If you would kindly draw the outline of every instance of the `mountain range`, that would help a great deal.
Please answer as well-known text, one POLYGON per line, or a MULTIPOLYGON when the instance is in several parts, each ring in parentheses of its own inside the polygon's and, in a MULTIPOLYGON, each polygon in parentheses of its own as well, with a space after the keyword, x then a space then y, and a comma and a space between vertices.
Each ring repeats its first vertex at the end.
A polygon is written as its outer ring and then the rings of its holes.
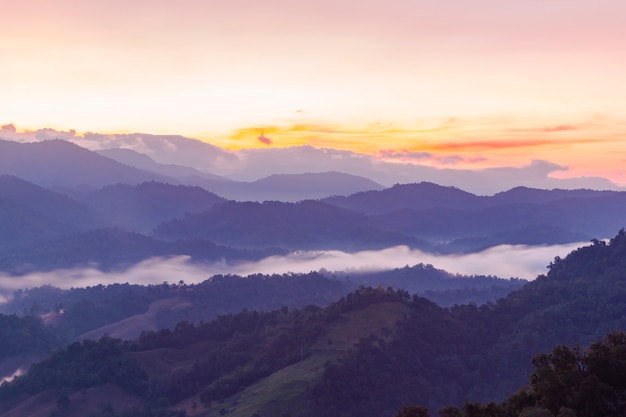
POLYGON ((238 202, 226 200, 199 187, 150 182, 136 185, 118 184, 87 192, 73 198, 11 176, 0 176, 0 209, 3 213, 0 226, 4 232, 0 238, 0 266, 13 273, 90 265, 110 269, 157 256, 187 255, 198 261, 219 260, 257 260, 263 257, 299 250, 342 250, 348 252, 404 245, 427 251, 445 253, 467 253, 502 244, 557 244, 601 238, 626 223, 626 216, 620 208, 626 198, 622 192, 572 191, 573 197, 559 190, 553 192, 559 196, 537 204, 511 203, 501 195, 480 197, 454 189, 425 183, 399 186, 367 193, 368 199, 360 204, 361 194, 321 201, 307 200, 296 203, 274 202, 238 202), (391 197, 395 187, 402 187, 402 200, 391 197), (455 199, 460 195, 468 200, 467 209, 455 199), (412 209, 407 197, 415 198, 418 210, 412 209), (387 204, 389 212, 382 211, 387 204))
POLYGON ((395 185, 387 189, 370 180, 338 172, 275 175, 251 182, 232 181, 189 167, 158 163, 134 151, 114 149, 97 153, 60 139, 35 143, 0 142, 0 210, 3 214, 0 220, 0 266, 12 273, 89 265, 107 269, 121 267, 149 258, 186 255, 197 261, 216 261, 257 260, 264 256, 303 250, 340 250, 348 252, 381 249, 401 245, 434 253, 448 254, 477 252, 498 245, 548 245, 603 239, 626 224, 626 191, 544 190, 520 187, 488 196, 479 196, 457 188, 425 182, 395 185), (93 245, 88 239, 102 239, 98 250, 89 250, 93 245), (120 161, 135 164, 142 168, 125 165, 120 161))
MULTIPOLYGON (((337 172, 370 179, 386 187, 396 184, 424 181, 450 186, 462 186, 465 190, 480 195, 489 195, 521 185, 531 188, 548 189, 600 189, 623 190, 617 185, 603 177, 585 177, 557 178, 567 174, 567 167, 544 160, 534 160, 522 166, 500 167, 477 170, 456 167, 454 163, 438 167, 429 166, 432 155, 425 153, 414 155, 407 151, 392 152, 384 151, 374 155, 335 149, 306 146, 295 146, 284 148, 271 146, 262 148, 233 151, 216 146, 208 142, 176 135, 160 135, 140 133, 114 134, 86 133, 79 135, 74 131, 57 131, 49 128, 19 134, 11 124, 0 128, 0 139, 36 144, 61 139, 102 154, 124 164, 147 171, 157 172, 168 177, 190 176, 203 180, 209 177, 213 179, 223 178, 239 182, 249 183, 276 174, 296 174, 337 172)), ((311 195, 304 197, 300 194, 290 200, 324 197, 311 195)), ((250 200, 249 196, 242 196, 241 200, 250 200)), ((227 198, 240 198, 234 195, 227 198)), ((188 177, 185 183, 190 185, 188 177)))
MULTIPOLYGON (((11 382, 0 385, 0 416, 218 416, 393 416, 402 405, 421 404, 432 408, 501 400, 524 390, 533 356, 561 344, 589 344, 609 331, 626 329, 624 301, 626 192, 618 190, 513 188, 487 196, 427 181, 430 170, 422 170, 425 177, 388 187, 354 173, 354 166, 372 164, 372 160, 346 152, 304 148, 250 150, 234 153, 180 136, 124 135, 114 138, 90 133, 83 141, 110 141, 112 147, 94 152, 68 141, 53 139, 28 144, 0 140, 0 292, 7 300, 0 305, 0 373, 11 382), (413 250, 456 257, 501 245, 549 245, 591 241, 592 243, 550 263, 547 273, 530 282, 486 276, 453 275, 424 263, 390 270, 323 270, 301 274, 213 275, 186 285, 184 266, 224 265, 226 271, 246 262, 286 263, 295 258, 322 258, 329 253, 352 253, 376 264, 378 257, 413 250), (33 282, 51 284, 57 275, 68 281, 86 271, 91 280, 86 288, 59 289, 50 285, 27 289, 33 282), (150 275, 150 285, 102 283, 122 271, 150 275), (320 168, 310 172, 286 169, 303 164, 302 155, 316 155, 320 168), (264 171, 268 176, 252 178, 249 173, 264 171)), ((549 172, 557 168, 536 162, 531 169, 549 172)), ((497 170, 502 177, 513 178, 516 170, 497 170)), ((497 171, 474 173, 485 181, 497 171)), ((396 168, 416 173, 400 163, 396 168)))

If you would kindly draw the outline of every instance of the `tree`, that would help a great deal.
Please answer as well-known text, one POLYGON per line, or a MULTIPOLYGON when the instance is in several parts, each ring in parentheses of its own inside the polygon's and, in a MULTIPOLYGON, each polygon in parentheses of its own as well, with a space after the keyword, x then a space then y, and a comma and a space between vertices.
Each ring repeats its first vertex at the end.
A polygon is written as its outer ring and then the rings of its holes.
POLYGON ((429 411, 427 407, 421 406, 405 406, 400 409, 396 417, 429 417, 429 411))
POLYGON ((457 407, 453 406, 448 406, 441 408, 438 412, 438 416, 441 417, 459 417, 460 415, 460 411, 457 407))
POLYGON ((554 414, 547 409, 539 407, 534 407, 532 408, 528 408, 522 411, 519 415, 519 417, 554 417, 554 414))
POLYGON ((611 416, 622 416, 626 410, 626 383, 624 377, 626 370, 626 333, 610 332, 602 342, 593 343, 587 350, 577 347, 556 346, 551 353, 539 355, 532 360, 535 370, 531 378, 531 384, 538 404, 550 410, 553 414, 567 416, 571 409, 580 417, 611 416))

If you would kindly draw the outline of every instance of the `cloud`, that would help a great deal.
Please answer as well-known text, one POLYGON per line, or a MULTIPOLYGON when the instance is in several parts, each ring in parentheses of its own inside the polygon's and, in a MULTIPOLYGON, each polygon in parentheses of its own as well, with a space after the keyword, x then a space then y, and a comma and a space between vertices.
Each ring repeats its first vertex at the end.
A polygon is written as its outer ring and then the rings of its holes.
POLYGON ((4 134, 4 132, 12 134, 14 134, 16 133, 16 129, 15 125, 11 124, 6 124, 1 127, 1 130, 4 134))
POLYGON ((559 171, 567 171, 569 167, 542 160, 533 160, 531 163, 521 168, 504 167, 492 168, 485 170, 487 172, 497 173, 498 175, 502 175, 506 177, 514 177, 519 176, 523 171, 524 175, 523 179, 533 178, 542 179, 546 178, 551 173, 559 171))
POLYGON ((505 132, 513 132, 534 133, 548 133, 559 132, 580 130, 581 128, 580 126, 568 125, 558 125, 554 126, 543 127, 533 128, 520 128, 506 129, 505 132))
POLYGON ((467 162, 466 158, 456 155, 449 155, 445 156, 439 157, 436 159, 440 164, 445 165, 455 165, 462 162, 467 162))
POLYGON ((36 136, 36 132, 29 132, 31 131, 23 132, 18 132, 14 124, 4 124, 0 129, 0 139, 14 141, 22 143, 26 143, 33 142, 37 141, 36 136))
POLYGON ((574 126, 566 125, 561 125, 557 126, 545 128, 544 128, 540 131, 545 132, 558 132, 565 131, 578 130, 578 128, 574 126))
POLYGON ((353 253, 338 251, 306 251, 296 252, 283 256, 272 256, 256 262, 249 262, 232 265, 224 262, 208 264, 192 263, 187 255, 169 258, 154 258, 143 261, 128 269, 123 271, 105 273, 94 267, 47 272, 33 273, 18 277, 0 273, 0 293, 7 297, 15 290, 50 285, 64 288, 94 286, 99 284, 128 283, 144 285, 183 281, 190 284, 201 282, 216 274, 236 274, 242 276, 258 273, 266 274, 305 273, 324 269, 333 273, 388 270, 421 263, 431 264, 435 267, 453 273, 468 275, 495 275, 501 277, 517 277, 531 280, 540 274, 545 273, 547 265, 557 256, 564 257, 570 252, 588 243, 575 243, 564 245, 543 246, 503 245, 494 247, 478 253, 462 255, 437 255, 423 252, 403 246, 398 246, 376 251, 365 251, 353 253))
POLYGON ((568 139, 564 140, 544 138, 536 138, 534 139, 521 139, 499 140, 471 141, 447 142, 439 142, 435 143, 421 144, 420 147, 428 151, 466 151, 468 152, 494 150, 527 148, 538 147, 557 145, 590 144, 596 144, 599 142, 608 142, 608 140, 588 139, 568 139))
POLYGON ((485 161, 485 158, 481 157, 465 157, 458 155, 451 154, 449 155, 437 155, 430 152, 416 152, 405 150, 391 150, 382 150, 375 154, 375 157, 382 161, 393 162, 414 163, 412 164, 425 163, 432 163, 436 165, 446 166, 447 165, 456 165, 462 163, 466 163, 473 164, 485 161))
POLYGON ((77 139, 75 130, 65 131, 59 131, 49 128, 45 128, 36 131, 35 136, 38 141, 44 141, 54 139, 60 139, 62 140, 73 141, 77 139))
POLYGON ((262 143, 266 145, 270 145, 272 144, 272 140, 264 135, 265 134, 262 134, 258 136, 258 140, 262 143))
POLYGON ((498 130, 498 139, 474 139, 471 134, 464 140, 450 140, 450 137, 464 137, 463 130, 467 128, 457 118, 448 118, 430 126, 418 127, 402 127, 389 123, 373 123, 355 127, 329 123, 305 123, 278 125, 259 125, 235 130, 230 139, 248 146, 253 146, 251 139, 256 137, 259 131, 272 135, 279 135, 294 146, 311 145, 319 148, 340 146, 345 149, 372 149, 373 143, 391 143, 395 142, 405 144, 399 149, 381 149, 376 152, 376 157, 384 159, 392 159, 417 162, 426 161, 441 165, 451 165, 469 161, 476 158, 476 153, 508 150, 515 152, 520 149, 545 148, 557 146, 566 147, 590 144, 596 145, 600 142, 610 143, 613 139, 581 138, 567 138, 544 134, 580 130, 581 126, 566 124, 534 128, 518 128, 498 130), (529 137, 520 137, 520 133, 533 135, 529 137), (407 143, 415 144, 406 147, 407 143))
POLYGON ((289 140, 288 142, 296 146, 308 144, 316 146, 323 146, 327 144, 340 144, 344 148, 351 144, 351 149, 356 147, 365 148, 372 148, 371 143, 377 143, 381 141, 386 141, 396 136, 401 136, 407 138, 413 138, 419 135, 428 135, 445 131, 459 127, 458 121, 454 118, 448 118, 433 125, 420 128, 412 128, 398 127, 391 123, 371 123, 360 126, 354 127, 331 123, 296 123, 281 125, 261 125, 251 126, 234 130, 230 137, 235 142, 244 143, 244 146, 253 146, 252 138, 255 138, 259 131, 273 135, 278 135, 289 140))
POLYGON ((396 150, 391 149, 387 150, 381 150, 375 155, 379 158, 383 160, 391 160, 414 161, 425 161, 433 159, 434 155, 428 152, 415 152, 404 150, 396 150))
POLYGON ((346 271, 366 271, 387 270, 420 263, 431 264, 438 268, 454 273, 470 275, 474 274, 495 275, 502 277, 518 277, 532 280, 538 275, 546 272, 547 265, 557 256, 563 256, 587 243, 572 243, 574 244, 547 246, 503 245, 491 248, 479 253, 463 255, 438 255, 427 253, 404 246, 393 247, 377 251, 365 251, 354 253, 349 253, 338 251, 320 251, 292 253, 286 256, 275 256, 253 263, 243 264, 235 267, 235 273, 243 275, 259 272, 267 274, 293 272, 307 272, 324 268, 337 274, 346 271))
POLYGON ((286 148, 242 149, 236 153, 240 159, 239 163, 230 165, 219 175, 226 175, 234 179, 246 181, 253 181, 274 174, 317 173, 322 172, 335 171, 368 177, 377 170, 374 165, 374 158, 368 155, 347 151, 325 148, 317 148, 310 146, 298 146, 286 148))

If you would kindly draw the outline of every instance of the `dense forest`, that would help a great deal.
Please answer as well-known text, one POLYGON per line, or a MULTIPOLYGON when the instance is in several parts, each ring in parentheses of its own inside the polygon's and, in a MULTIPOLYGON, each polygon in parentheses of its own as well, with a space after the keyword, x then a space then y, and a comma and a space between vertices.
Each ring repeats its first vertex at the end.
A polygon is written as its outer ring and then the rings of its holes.
POLYGON ((45 326, 41 320, 32 316, 19 317, 16 315, 6 315, 0 314, 0 347, 0 358, 21 354, 34 351, 48 351, 56 347, 60 347, 64 339, 55 330, 45 326))
POLYGON ((220 315, 239 312, 244 309, 268 311, 286 306, 290 308, 302 307, 310 304, 325 306, 363 285, 401 288, 424 296, 443 306, 472 303, 481 304, 495 300, 521 287, 526 281, 518 279, 502 279, 491 276, 467 276, 451 274, 430 265, 419 264, 409 267, 380 272, 344 273, 337 277, 328 272, 301 274, 256 274, 243 277, 232 275, 216 275, 198 284, 186 284, 182 281, 148 286, 125 284, 98 285, 90 287, 64 290, 49 286, 15 291, 8 302, 0 305, 0 313, 24 316, 44 316, 65 339, 71 341, 85 333, 146 312, 160 300, 174 300, 175 307, 163 308, 156 311, 152 320, 154 329, 173 327, 180 321, 194 322, 213 319, 220 315))
MULTIPOLYGON (((442 416, 568 416, 623 415, 622 369, 625 335, 613 331, 626 329, 626 233, 622 231, 608 242, 596 241, 552 262, 547 273, 505 297, 483 305, 468 304, 445 307, 401 289, 361 287, 326 306, 283 307, 265 311, 247 310, 200 322, 181 322, 170 328, 145 332, 133 341, 122 341, 109 337, 73 343, 32 367, 30 372, 0 386, 1 409, 9 409, 16 400, 52 391, 59 402, 59 412, 71 413, 77 393, 104 384, 115 384, 141 403, 130 408, 138 415, 190 415, 269 416, 395 416, 402 407, 401 417, 428 415, 428 410, 438 410, 442 416)), ((94 415, 128 415, 112 396, 94 415)))
MULTIPOLYGON (((438 412, 439 417, 572 417, 623 416, 626 412, 626 339, 626 333, 613 331, 608 333, 604 340, 592 343, 589 347, 557 345, 550 353, 541 353, 532 359, 533 371, 529 379, 529 385, 500 403, 492 402, 485 404, 466 402, 462 407, 448 406, 441 408, 438 412)), ((429 411, 424 405, 404 406, 395 417, 429 417, 429 411)))
POLYGON ((626 329, 626 235, 623 230, 608 243, 596 241, 569 254, 565 259, 557 258, 551 264, 548 274, 528 283, 525 287, 496 302, 478 307, 471 305, 454 306, 448 310, 422 306, 423 300, 414 302, 411 317, 399 324, 397 337, 388 343, 374 338, 363 341, 348 357, 328 366, 322 380, 312 392, 320 398, 316 402, 317 415, 352 415, 355 411, 364 416, 392 415, 394 403, 418 403, 436 409, 452 404, 460 405, 467 401, 501 401, 524 384, 534 355, 560 345, 588 344, 603 337, 608 331, 626 329))

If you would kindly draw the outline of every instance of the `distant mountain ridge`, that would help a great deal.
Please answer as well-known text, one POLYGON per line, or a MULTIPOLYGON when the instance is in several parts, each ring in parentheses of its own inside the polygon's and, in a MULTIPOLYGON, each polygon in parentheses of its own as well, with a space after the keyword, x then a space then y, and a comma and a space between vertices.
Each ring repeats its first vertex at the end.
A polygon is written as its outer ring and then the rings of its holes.
POLYGON ((447 187, 428 182, 410 184, 398 184, 382 190, 374 190, 361 192, 347 196, 333 196, 322 200, 326 202, 341 207, 369 214, 380 214, 389 213, 403 209, 419 210, 429 208, 456 208, 473 209, 485 206, 485 199, 454 187, 447 187))
MULTIPOLYGON (((625 191, 623 187, 603 177, 592 176, 565 178, 558 178, 553 173, 567 173, 568 168, 547 160, 533 160, 522 166, 508 167, 504 166, 482 169, 469 169, 455 168, 450 165, 437 167, 419 163, 419 161, 408 162, 405 157, 409 155, 401 151, 393 153, 385 152, 375 155, 329 148, 319 148, 308 145, 285 147, 250 148, 233 151, 213 145, 207 141, 176 135, 165 135, 141 133, 115 134, 85 133, 81 135, 73 131, 58 131, 48 128, 32 132, 18 133, 13 125, 6 125, 7 129, 1 129, 0 138, 22 142, 45 141, 55 138, 62 139, 96 150, 122 149, 146 155, 155 162, 175 169, 163 175, 179 177, 181 167, 187 167, 239 181, 252 181, 275 174, 292 174, 334 172, 341 172, 370 179, 387 187, 399 183, 409 183, 417 181, 427 181, 448 186, 461 186, 467 191, 480 195, 489 195, 522 185, 527 187, 543 189, 579 189, 584 188, 625 191)), ((126 159, 119 161, 125 164, 134 165, 126 159)))
POLYGON ((328 203, 369 215, 372 223, 381 228, 412 236, 419 236, 436 245, 441 241, 438 250, 451 253, 476 251, 498 244, 510 244, 565 243, 605 237, 626 225, 626 192, 619 191, 569 190, 543 190, 520 187, 491 196, 479 196, 451 187, 445 187, 430 183, 399 184, 380 191, 367 191, 348 196, 331 197, 322 200, 328 203))
POLYGON ((147 155, 128 149, 114 148, 96 151, 96 153, 115 160, 123 164, 147 171, 173 178, 182 179, 195 176, 207 179, 213 180, 230 181, 224 178, 217 175, 198 170, 192 167, 182 165, 158 163, 147 155))
MULTIPOLYGON (((112 148, 93 152, 65 140, 52 139, 41 142, 22 143, 0 140, 0 174, 12 175, 42 186, 57 189, 67 189, 69 194, 77 187, 96 189, 109 185, 122 184, 133 185, 151 181, 182 185, 200 186, 225 198, 241 201, 262 201, 269 200, 295 201, 327 197, 333 195, 345 195, 372 189, 382 189, 381 185, 362 177, 336 172, 274 175, 251 182, 235 181, 185 165, 157 162, 148 156, 129 149, 112 148)), ((236 157, 210 145, 179 137, 150 136, 156 142, 163 142, 160 146, 166 147, 170 140, 181 140, 191 146, 184 154, 201 161, 202 154, 194 155, 190 150, 197 146, 202 150, 208 147, 217 151, 215 158, 225 161, 236 157)))
POLYGON ((97 187, 118 183, 136 184, 147 181, 166 181, 164 177, 128 166, 63 140, 48 140, 44 142, 30 143, 22 143, 0 140, 0 174, 12 175, 45 187, 56 186, 72 187, 86 185, 97 187))
POLYGON ((232 180, 185 166, 161 164, 156 162, 146 155, 127 149, 106 149, 97 152, 127 165, 174 178, 180 183, 200 186, 227 199, 238 201, 279 201, 294 202, 307 199, 315 199, 338 195, 347 195, 362 191, 383 189, 383 186, 367 178, 334 171, 315 173, 289 174, 275 174, 253 181, 248 182, 232 180))
POLYGON ((365 248, 382 248, 399 244, 418 246, 423 243, 419 239, 406 236, 396 232, 390 232, 372 225, 366 216, 328 204, 312 200, 308 200, 297 203, 269 202, 260 203, 250 202, 228 202, 216 205, 202 213, 188 215, 181 219, 162 224, 155 231, 156 236, 169 239, 174 239, 195 237, 205 238, 222 244, 240 247, 255 247, 278 246, 293 249, 330 249, 359 250, 365 248))
POLYGON ((149 233, 161 223, 181 217, 188 213, 200 212, 226 200, 202 188, 153 182, 146 182, 136 185, 119 184, 107 186, 88 194, 83 203, 99 216, 102 223, 108 226, 118 227, 130 231, 149 233))
POLYGON ((148 259, 157 258, 167 259, 177 256, 187 256, 194 262, 223 262, 227 260, 231 262, 256 261, 274 255, 283 255, 287 252, 276 248, 254 249, 238 249, 216 244, 210 241, 201 239, 187 239, 168 242, 137 233, 129 232, 115 228, 103 228, 88 231, 51 237, 43 241, 30 242, 26 250, 0 252, 0 270, 13 274, 20 275, 38 271, 50 271, 76 268, 93 268, 101 271, 124 270, 148 259))
POLYGON ((337 206, 369 214, 383 214, 406 209, 418 211, 423 209, 440 208, 467 210, 482 209, 487 207, 520 204, 541 204, 570 199, 581 199, 617 196, 626 193, 622 191, 601 191, 585 189, 576 189, 572 190, 556 189, 549 190, 530 188, 521 186, 489 196, 478 196, 455 187, 443 186, 429 182, 397 184, 389 188, 360 192, 346 196, 332 196, 322 200, 337 206))
MULTIPOLYGON (((249 183, 214 179, 210 176, 183 177, 203 183, 203 187, 178 184, 181 180, 131 167, 64 141, 50 140, 38 143, 0 142, 0 170, 27 174, 36 180, 21 179, 14 175, 0 177, 1 218, 0 254, 15 270, 17 259, 32 265, 64 265, 57 262, 27 260, 29 252, 43 254, 40 249, 51 242, 69 242, 72 236, 79 240, 85 238, 85 232, 106 228, 118 228, 129 233, 138 233, 158 241, 166 241, 202 239, 216 245, 251 250, 270 250, 279 253, 290 250, 341 250, 349 252, 381 249, 401 245, 442 254, 469 253, 504 244, 521 245, 563 244, 604 238, 626 224, 626 192, 583 190, 541 190, 519 187, 491 196, 478 196, 460 189, 426 182, 396 185, 386 189, 367 179, 337 172, 274 175, 249 183), (228 201, 218 194, 207 191, 209 184, 227 195, 265 199, 296 199, 297 202, 268 201, 264 203, 228 201), (86 185, 95 189, 87 188, 69 198, 50 189, 58 185, 68 187, 86 185), (368 189, 345 196, 338 195, 317 200, 298 199, 305 196, 347 192, 355 189, 368 189), (45 190, 37 181, 49 187, 45 190)), ((151 240, 143 239, 146 249, 134 245, 135 254, 129 254, 129 259, 139 259, 141 254, 164 253, 151 247, 151 240)), ((128 157, 161 169, 161 165, 140 154, 120 152, 128 157)), ((192 168, 174 167, 185 174, 196 173, 192 168)), ((67 256, 67 266, 74 265, 73 257, 67 256)))
POLYGON ((79 230, 83 230, 92 226, 96 220, 95 216, 90 209, 84 206, 78 202, 64 195, 49 190, 11 175, 0 175, 0 197, 9 199, 36 212, 42 217, 48 217, 52 220, 61 222, 79 230))
MULTIPOLYGON (((60 256, 65 249, 52 250, 44 249, 48 244, 69 245, 72 240, 79 242, 89 236, 86 232, 106 228, 117 228, 127 233, 142 233, 146 239, 136 239, 136 245, 126 246, 130 252, 126 258, 121 253, 110 259, 89 257, 110 269, 117 262, 127 266, 129 259, 140 261, 143 256, 161 256, 186 254, 179 246, 175 251, 170 242, 200 240, 212 245, 237 248, 223 253, 241 260, 243 249, 272 254, 301 250, 340 250, 348 252, 383 249, 403 245, 429 252, 447 254, 478 252, 497 245, 553 245, 601 239, 626 224, 626 192, 582 190, 537 190, 518 188, 489 197, 477 196, 455 188, 426 183, 397 185, 389 189, 363 192, 344 197, 333 197, 320 200, 305 200, 294 203, 267 201, 263 203, 228 201, 202 188, 151 181, 135 185, 117 184, 82 193, 74 199, 12 176, 0 176, 0 228, 5 232, 0 235, 0 264, 19 272, 19 261, 27 265, 23 270, 54 265, 60 268, 78 265, 72 256, 60 256), (158 241, 163 249, 157 249, 153 241, 158 241)), ((199 246, 186 246, 196 252, 192 259, 210 259, 215 250, 207 247, 207 256, 198 253, 199 246)), ((331 178, 341 174, 330 173, 331 178)), ((313 182, 320 178, 314 174, 313 182)))
POLYGON ((212 191, 219 195, 231 200, 240 201, 272 201, 295 202, 313 199, 318 199, 334 195, 349 195, 357 192, 369 190, 380 190, 385 188, 377 183, 366 178, 339 172, 323 172, 319 173, 287 174, 276 174, 250 182, 228 182, 208 181, 201 178, 196 180, 186 178, 190 183, 194 183, 212 191))

